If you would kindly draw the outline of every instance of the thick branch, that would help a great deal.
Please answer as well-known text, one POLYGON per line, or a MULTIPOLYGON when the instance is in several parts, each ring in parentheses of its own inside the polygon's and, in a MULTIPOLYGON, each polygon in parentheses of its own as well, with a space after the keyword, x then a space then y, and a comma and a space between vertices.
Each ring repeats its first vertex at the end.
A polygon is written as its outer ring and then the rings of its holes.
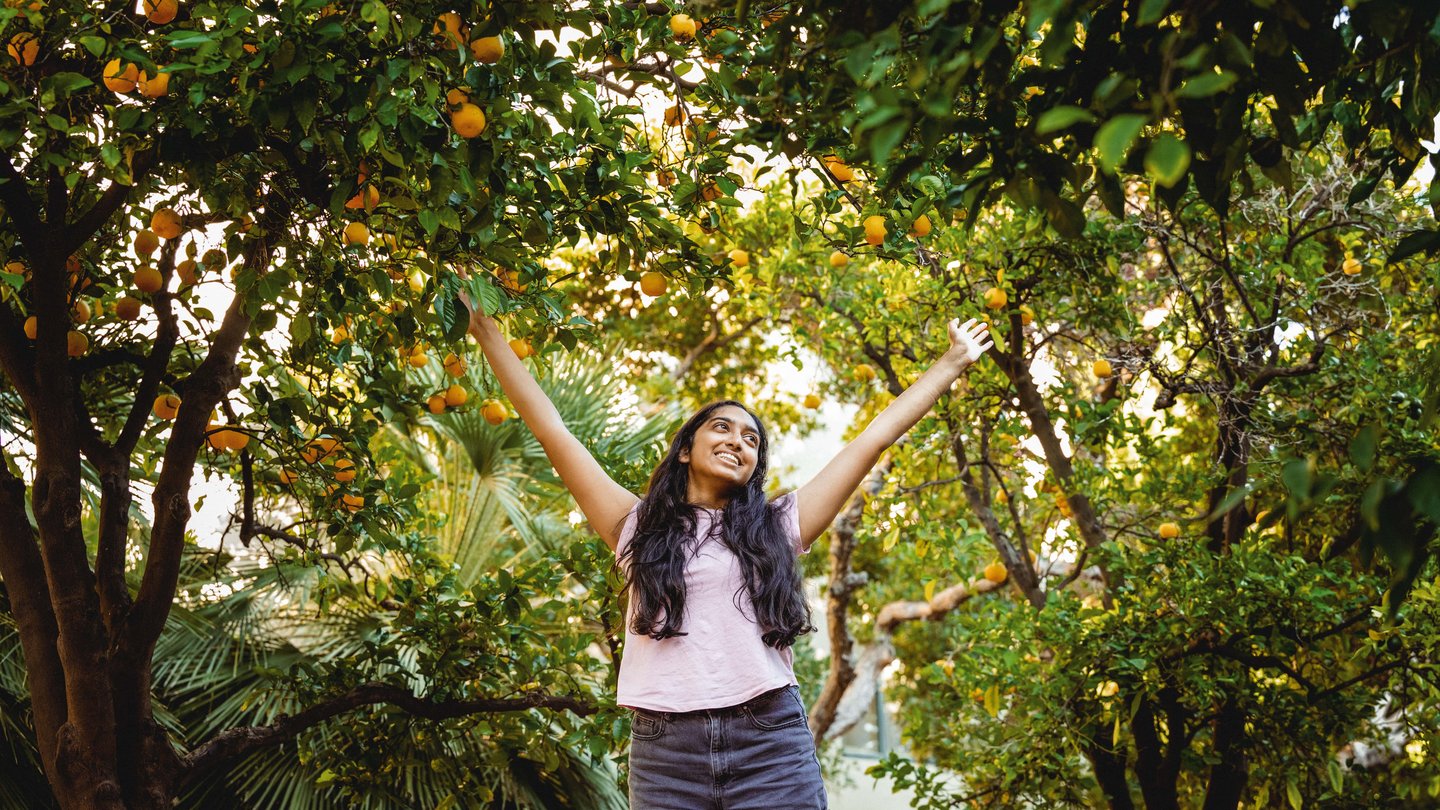
POLYGON ((183 758, 182 763, 185 779, 193 780, 227 761, 288 742, 303 732, 340 715, 366 705, 383 704, 393 705, 417 717, 436 721, 484 713, 519 711, 541 708, 567 710, 583 716, 595 713, 598 707, 584 699, 572 696, 531 693, 521 697, 460 700, 438 700, 414 695, 409 689, 378 683, 358 685, 346 693, 289 716, 282 716, 268 726, 233 728, 219 733, 183 758))

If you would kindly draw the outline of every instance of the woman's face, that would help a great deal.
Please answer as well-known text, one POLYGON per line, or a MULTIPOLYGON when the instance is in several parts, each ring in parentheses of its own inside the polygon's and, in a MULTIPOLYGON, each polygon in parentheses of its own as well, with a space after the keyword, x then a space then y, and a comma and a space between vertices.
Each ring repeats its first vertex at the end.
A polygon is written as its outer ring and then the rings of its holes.
POLYGON ((688 464, 692 479, 698 476, 713 479, 729 488, 742 488, 748 483, 758 464, 760 441, 760 432, 754 418, 742 408, 726 404, 711 412, 698 427, 689 450, 682 450, 678 457, 681 462, 688 464))

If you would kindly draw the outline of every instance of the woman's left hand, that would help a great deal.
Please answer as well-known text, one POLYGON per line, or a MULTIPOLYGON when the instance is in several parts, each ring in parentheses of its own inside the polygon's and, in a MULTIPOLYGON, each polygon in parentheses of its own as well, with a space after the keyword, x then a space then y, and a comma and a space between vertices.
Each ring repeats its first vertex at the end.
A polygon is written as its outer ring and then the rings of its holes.
POLYGON ((967 367, 994 345, 988 334, 988 325, 973 318, 961 325, 956 318, 948 323, 948 332, 951 344, 948 353, 960 362, 960 371, 967 367))

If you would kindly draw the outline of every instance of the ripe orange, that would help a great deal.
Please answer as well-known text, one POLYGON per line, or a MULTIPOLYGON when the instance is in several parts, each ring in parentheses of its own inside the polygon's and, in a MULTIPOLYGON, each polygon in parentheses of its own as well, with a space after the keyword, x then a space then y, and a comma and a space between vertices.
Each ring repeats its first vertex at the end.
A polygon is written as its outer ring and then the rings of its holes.
POLYGON ((1342 264, 1342 272, 1346 275, 1356 275, 1363 271, 1363 263, 1352 257, 1347 257, 1342 264))
POLYGON ((116 93, 125 94, 134 91, 139 74, 139 68, 134 63, 122 63, 121 59, 116 58, 107 63, 102 74, 103 82, 107 88, 116 93))
POLYGON ((1020 317, 1022 325, 1028 325, 1032 323, 1034 319, 1034 311, 1027 305, 1021 305, 1019 308, 1020 317))
POLYGON ((435 393, 428 397, 426 404, 428 410, 433 414, 440 414, 445 412, 446 408, 446 396, 442 393, 435 393))
POLYGON ((346 209, 363 209, 368 212, 373 210, 378 204, 380 200, 380 191, 374 186, 368 186, 357 191, 345 204, 346 209))
POLYGON ((875 379, 876 373, 873 367, 866 363, 860 363, 855 366, 852 373, 854 378, 858 381, 869 381, 875 379))
POLYGON ((344 493, 341 497, 341 505, 348 511, 355 512, 364 507, 364 500, 362 496, 351 493, 344 493))
POLYGON ((147 229, 142 229, 136 233, 133 242, 134 250, 137 256, 144 257, 150 256, 159 246, 159 239, 155 232, 147 229))
POLYGON ((1005 307, 1008 302, 1008 296, 1005 290, 999 287, 993 287, 986 291, 984 298, 984 304, 987 309, 1000 309, 1005 307))
POLYGON ((749 255, 747 251, 738 248, 730 250, 727 256, 735 267, 742 268, 747 267, 749 263, 749 255))
POLYGON ((150 222, 150 230, 160 237, 166 239, 173 239, 181 236, 184 231, 180 215, 171 208, 160 208, 155 211, 150 222))
POLYGON ((523 294, 527 289, 529 285, 522 281, 520 272, 506 268, 496 268, 496 275, 502 288, 506 291, 513 295, 523 294))
POLYGON ((1179 536, 1181 532, 1179 525, 1173 522, 1163 522, 1158 528, 1158 535, 1163 539, 1173 539, 1179 536))
POLYGON ((829 261, 830 267, 837 269, 847 266, 850 261, 850 257, 844 251, 836 250, 830 254, 829 261))
POLYGON ((932 230, 932 226, 929 219, 926 215, 922 214, 913 221, 909 234, 913 237, 924 237, 930 234, 932 230))
POLYGON ((157 25, 163 25, 169 23, 176 17, 178 10, 178 0, 143 0, 142 7, 149 21, 157 25))
POLYGON ((718 184, 712 181, 701 188, 700 195, 704 201, 709 202, 720 198, 724 193, 718 184))
POLYGON ((505 53, 504 41, 499 36, 481 37, 481 38, 471 41, 469 46, 473 58, 478 62, 488 64, 498 63, 505 53))
POLYGON ((487 123, 486 117, 483 111, 473 103, 466 102, 461 104, 451 115, 451 124, 457 134, 466 139, 477 137, 485 130, 487 123))
POLYGON ((666 125, 672 127, 677 126, 684 122, 686 115, 683 109, 677 105, 672 105, 664 110, 664 121, 666 125))
POLYGON ((321 436, 310 441, 301 452, 302 459, 311 464, 330 458, 335 455, 340 447, 339 441, 333 437, 321 436))
POLYGON ((854 174, 852 169, 840 158, 833 156, 827 156, 824 160, 825 167, 836 180, 841 183, 851 182, 854 178, 854 174))
POLYGON ((455 12, 448 12, 440 14, 433 28, 433 32, 441 38, 442 45, 448 49, 458 49, 464 38, 463 31, 463 24, 459 14, 455 12))
POLYGON ((31 32, 20 32, 11 37, 7 45, 7 53, 21 66, 32 66, 38 57, 39 49, 39 38, 31 32))
POLYGON ((282 468, 278 474, 278 478, 281 484, 288 486, 294 483, 299 478, 299 474, 295 470, 288 468, 282 468))
POLYGON ((137 81, 137 88, 142 96, 149 98, 159 98, 165 96, 168 92, 168 84, 170 77, 169 72, 162 72, 157 65, 157 71, 152 77, 142 70, 137 81))
POLYGON ((985 579, 998 584, 1003 584, 1008 578, 1008 572, 1005 566, 998 560, 987 565, 983 570, 983 575, 985 579))
POLYGON ((24 323, 24 334, 31 340, 35 340, 37 335, 37 321, 36 316, 32 315, 27 317, 24 323))
POLYGON ((342 242, 344 246, 363 246, 368 243, 369 235, 368 227, 362 222, 355 221, 347 224, 344 229, 342 235, 342 242))
POLYGON ((117 300, 115 306, 116 315, 120 319, 126 321, 132 321, 136 320, 140 317, 141 309, 141 302, 133 297, 125 296, 117 300))
POLYGON ((688 14, 676 14, 671 17, 669 23, 672 33, 677 40, 682 41, 688 41, 695 37, 697 26, 694 20, 688 14))
POLYGON ((484 419, 491 425, 498 425, 504 422, 508 417, 508 410, 504 404, 496 400, 491 399, 485 401, 482 405, 481 411, 484 419))
POLYGON ((653 297, 657 297, 665 293, 668 285, 668 281, 664 275, 656 271, 648 271, 640 277, 640 288, 643 294, 653 297))
POLYGON ((331 343, 338 345, 350 340, 350 335, 348 329, 342 324, 337 326, 332 330, 331 343))
POLYGON ((355 462, 347 458, 341 458, 336 460, 333 466, 333 476, 336 481, 343 482, 353 481, 357 474, 355 462))
POLYGON ((451 384, 445 391, 443 397, 445 404, 450 407, 458 407, 464 405, 468 400, 468 393, 465 388, 458 384, 451 384))
POLYGON ((463 357, 461 357, 452 352, 446 355, 442 363, 444 369, 446 373, 453 377, 460 377, 466 372, 466 363, 463 357))
POLYGON ((174 419, 182 402, 181 398, 174 394, 164 394, 156 397, 152 405, 152 411, 155 416, 162 420, 169 420, 174 419))
POLYGON ((1105 378, 1112 376, 1113 372, 1112 366, 1108 360, 1102 358, 1095 361, 1092 365, 1092 372, 1096 377, 1105 378))
POLYGON ((822 403, 821 398, 816 394, 811 393, 806 395, 803 401, 804 407, 808 409, 818 409, 822 403))
POLYGON ((164 284, 163 277, 158 269, 147 265, 136 270, 133 279, 136 288, 142 292, 152 294, 161 290, 164 284))
POLYGON ((453 88, 447 92, 446 97, 447 104, 450 109, 458 108, 461 104, 469 101, 469 91, 463 88, 453 88))
POLYGON ((886 236, 886 218, 881 215, 873 215, 866 218, 863 223, 865 234, 865 239, 867 243, 873 246, 879 246, 884 243, 886 236))
POLYGON ((76 301, 72 307, 71 314, 72 321, 77 325, 87 323, 91 316, 91 310, 89 305, 85 300, 81 299, 76 301))
POLYGON ((523 360, 535 353, 533 347, 527 339, 519 338, 514 338, 508 342, 512 351, 519 359, 523 360))
POLYGON ((418 368, 422 368, 428 364, 428 357, 420 346, 416 346, 407 357, 408 363, 413 367, 418 368))
POLYGON ((74 330, 70 330, 67 334, 67 354, 71 357, 77 357, 83 355, 88 349, 89 342, 87 337, 81 332, 74 330))

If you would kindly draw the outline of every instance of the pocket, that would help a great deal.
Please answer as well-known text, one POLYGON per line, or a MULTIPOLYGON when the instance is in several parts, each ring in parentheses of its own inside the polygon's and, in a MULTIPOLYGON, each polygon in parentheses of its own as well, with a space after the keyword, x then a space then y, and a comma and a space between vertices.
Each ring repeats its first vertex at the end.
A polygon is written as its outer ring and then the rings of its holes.
POLYGON ((806 725, 806 716, 796 688, 791 686, 746 704, 745 712, 754 726, 759 730, 770 731, 806 725))
POLYGON ((665 721, 663 717, 655 713, 634 708, 632 716, 632 739, 645 741, 657 739, 664 733, 665 721))

